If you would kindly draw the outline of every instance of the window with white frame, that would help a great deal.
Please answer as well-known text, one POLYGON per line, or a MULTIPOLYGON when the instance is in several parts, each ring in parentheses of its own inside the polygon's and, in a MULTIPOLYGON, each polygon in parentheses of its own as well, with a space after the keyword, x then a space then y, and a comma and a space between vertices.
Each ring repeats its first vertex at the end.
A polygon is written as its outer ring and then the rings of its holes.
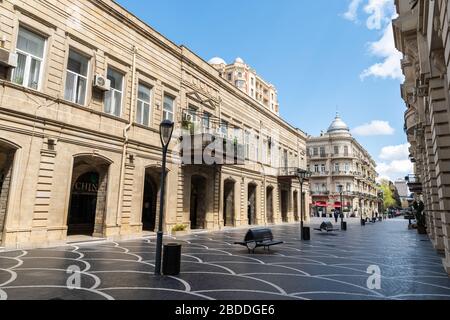
POLYGON ((24 86, 37 90, 39 90, 40 87, 44 62, 44 55, 46 40, 45 38, 27 29, 20 27, 19 30, 16 51, 18 55, 17 67, 14 70, 12 77, 12 82, 24 86))
POLYGON ((210 132, 211 126, 211 114, 207 112, 203 112, 202 120, 202 124, 203 132, 210 132))
POLYGON ((139 83, 138 90, 137 104, 136 115, 136 123, 147 126, 149 126, 149 124, 151 113, 151 101, 152 89, 144 84, 139 83))
POLYGON ((220 126, 220 131, 222 138, 223 138, 227 139, 228 137, 228 129, 229 125, 227 121, 223 120, 222 119, 220 126))
POLYGON ((69 54, 66 74, 65 93, 65 99, 74 103, 81 105, 85 105, 86 101, 88 69, 89 69, 89 59, 82 55, 71 49, 70 48, 69 54))
POLYGON ((250 143, 251 135, 250 131, 246 130, 244 136, 245 151, 245 155, 246 159, 249 159, 250 157, 250 143))
POLYGON ((335 163, 334 167, 335 165, 334 171, 336 172, 340 172, 340 164, 339 163, 335 163))
POLYGON ((256 136, 255 139, 255 161, 258 162, 260 161, 259 148, 260 139, 259 136, 256 136))
POLYGON ((163 120, 169 120, 173 122, 174 120, 174 108, 175 100, 172 96, 166 95, 164 95, 163 108, 163 120))
POLYGON ((349 173, 350 171, 350 167, 349 163, 345 163, 344 168, 346 169, 344 169, 346 173, 349 173))
POLYGON ((111 87, 110 91, 106 92, 105 97, 105 113, 113 115, 119 117, 121 116, 122 108, 123 92, 123 88, 124 76, 119 72, 109 67, 107 73, 107 77, 111 82, 111 87))

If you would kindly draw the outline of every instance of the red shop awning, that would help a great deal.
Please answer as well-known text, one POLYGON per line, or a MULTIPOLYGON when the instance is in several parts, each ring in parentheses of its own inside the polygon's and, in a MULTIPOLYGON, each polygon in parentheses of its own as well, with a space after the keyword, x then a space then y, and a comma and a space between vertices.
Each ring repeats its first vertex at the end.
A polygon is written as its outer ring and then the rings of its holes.
POLYGON ((322 201, 318 201, 314 203, 314 206, 319 207, 327 207, 327 203, 322 201))

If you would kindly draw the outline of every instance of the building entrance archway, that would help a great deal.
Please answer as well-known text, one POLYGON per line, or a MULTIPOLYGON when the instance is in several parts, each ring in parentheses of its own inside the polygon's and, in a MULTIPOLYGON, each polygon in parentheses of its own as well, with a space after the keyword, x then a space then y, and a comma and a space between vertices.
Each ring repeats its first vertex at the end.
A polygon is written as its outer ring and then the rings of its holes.
POLYGON ((296 191, 295 190, 293 194, 294 210, 294 217, 296 222, 300 221, 299 206, 298 192, 296 191))
POLYGON ((190 208, 190 215, 191 229, 205 229, 207 208, 208 203, 207 200, 207 182, 206 178, 198 175, 191 176, 191 185, 190 208))
POLYGON ((248 223, 249 225, 253 225, 257 224, 256 214, 257 208, 257 185, 253 184, 249 184, 248 187, 248 209, 247 213, 248 223))
POLYGON ((108 178, 108 171, 110 163, 102 158, 87 156, 81 156, 75 158, 74 162, 71 187, 71 195, 67 223, 68 226, 67 235, 84 235, 102 237, 104 233, 104 222, 106 214, 106 202, 108 178))
POLYGON ((274 219, 273 192, 274 188, 270 186, 266 188, 266 212, 267 222, 271 224, 274 223, 274 219))
POLYGON ((0 142, 0 243, 2 242, 3 234, 7 213, 11 184, 13 169, 14 158, 16 150, 5 143, 0 142))
POLYGON ((223 210, 223 214, 224 226, 234 226, 235 212, 235 182, 232 180, 226 180, 224 184, 224 193, 223 210))
POLYGON ((149 231, 153 232, 156 231, 156 221, 158 201, 158 193, 159 195, 158 185, 155 181, 154 174, 153 174, 147 170, 145 174, 144 187, 143 203, 142 212, 142 219, 143 231, 149 231))
POLYGON ((282 221, 284 222, 288 222, 288 218, 289 202, 289 191, 287 190, 283 190, 283 189, 280 191, 281 195, 281 207, 282 221))

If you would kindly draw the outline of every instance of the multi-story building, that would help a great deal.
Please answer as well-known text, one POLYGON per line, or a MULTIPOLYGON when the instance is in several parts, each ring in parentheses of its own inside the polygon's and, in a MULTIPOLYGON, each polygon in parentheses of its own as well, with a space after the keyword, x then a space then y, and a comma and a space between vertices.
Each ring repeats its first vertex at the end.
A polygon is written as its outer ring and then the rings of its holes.
POLYGON ((318 216, 329 215, 335 210, 343 210, 347 216, 371 217, 374 212, 378 211, 378 197, 376 181, 377 176, 375 163, 367 151, 352 137, 349 127, 342 120, 338 114, 326 133, 322 133, 319 137, 308 137, 307 146, 308 166, 313 175, 310 181, 310 189, 312 196, 313 213, 318 216))
POLYGON ((405 209, 410 207, 412 203, 409 190, 407 185, 407 181, 403 178, 404 179, 397 179, 394 183, 394 184, 399 196, 401 204, 401 207, 405 209))
POLYGON ((192 229, 218 230, 226 226, 262 225, 299 220, 300 208, 308 215, 308 185, 300 195, 300 186, 295 176, 296 168, 306 168, 306 135, 224 79, 217 70, 185 47, 176 45, 111 0, 5 0, 0 2, 0 188, 0 247, 30 246, 63 243, 72 235, 85 235, 106 238, 124 238, 140 236, 146 231, 154 231, 158 221, 162 148, 159 133, 159 124, 166 119, 176 122, 168 160, 164 223, 164 230, 169 233, 175 225, 183 224, 192 229), (229 142, 243 152, 245 163, 240 165, 194 164, 181 162, 180 140, 203 132, 229 142))
POLYGON ((249 96, 258 102, 265 108, 278 115, 280 111, 279 106, 276 88, 271 84, 268 83, 256 73, 257 72, 244 62, 241 58, 237 58, 232 64, 227 64, 222 58, 216 57, 210 60, 209 63, 219 70, 221 76, 229 82, 236 86, 240 90, 244 92, 249 96))
POLYGON ((408 1, 395 1, 399 17, 393 21, 394 34, 396 46, 404 55, 401 65, 406 80, 401 87, 401 93, 407 108, 405 115, 405 131, 410 145, 411 159, 415 166, 415 174, 408 177, 410 190, 415 194, 417 200, 424 200, 427 222, 427 230, 435 248, 446 256, 443 262, 446 269, 450 275, 450 117, 450 100, 449 89, 450 71, 449 67, 450 62, 449 23, 449 12, 448 1, 437 0, 433 1, 422 0, 408 1))

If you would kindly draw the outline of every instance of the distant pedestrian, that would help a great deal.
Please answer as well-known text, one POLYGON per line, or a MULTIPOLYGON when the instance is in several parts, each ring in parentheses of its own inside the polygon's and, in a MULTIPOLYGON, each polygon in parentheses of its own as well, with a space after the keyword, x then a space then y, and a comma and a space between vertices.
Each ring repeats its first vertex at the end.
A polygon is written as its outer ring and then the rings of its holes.
POLYGON ((338 223, 339 213, 336 209, 334 213, 335 221, 337 223, 338 223))

